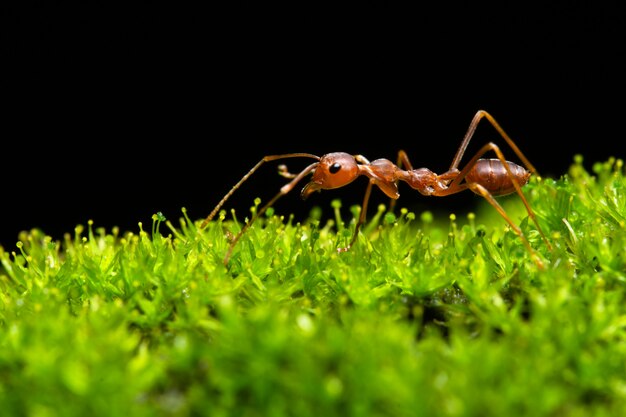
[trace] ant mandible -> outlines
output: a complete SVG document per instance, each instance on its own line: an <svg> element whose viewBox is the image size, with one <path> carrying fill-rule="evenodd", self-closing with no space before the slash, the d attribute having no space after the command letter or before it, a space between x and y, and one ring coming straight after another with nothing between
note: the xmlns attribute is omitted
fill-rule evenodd
<svg viewBox="0 0 626 417"><path fill-rule="evenodd" d="M414 169L406 153L401 149L398 154L397 165L386 159L377 159L371 162L361 155L353 155L342 152L329 153L320 157L309 153L294 153L265 156L226 194L200 226L201 230L209 223L232 194L256 171L266 162L299 157L317 160L297 174L291 174L283 164L279 168L279 174L291 180L247 222L232 240L224 259L224 265L228 264L233 250L238 241L255 220L260 216L282 196L288 193L306 176L312 173L312 180L305 185L301 192L301 196L304 200L317 191L339 188L349 184L362 175L369 178L360 213L351 241L346 247L338 248L338 252L348 251L355 242L360 228L365 221L368 203L373 185L378 186L391 200L390 209L393 209L395 201L399 198L398 181L403 181L423 195L440 197L452 195L468 189L485 198L500 214L517 234L540 268L544 267L521 230L509 217L494 197L515 193L519 195L530 217L535 224L538 231L550 250L553 250L521 189L537 171L508 135L488 112L480 110L475 114L448 170L442 174L437 174L426 168ZM489 121L520 159L526 168L506 160L498 146L491 142L484 145L460 171L458 167L479 122L484 118ZM481 157L492 150L498 158L485 159Z"/></svg>

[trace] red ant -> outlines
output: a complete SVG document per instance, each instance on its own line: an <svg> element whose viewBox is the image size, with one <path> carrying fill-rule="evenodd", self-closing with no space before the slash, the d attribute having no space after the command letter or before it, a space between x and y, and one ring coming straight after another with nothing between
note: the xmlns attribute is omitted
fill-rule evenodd
<svg viewBox="0 0 626 417"><path fill-rule="evenodd" d="M521 190L532 174L536 174L536 169L529 161L491 115L485 111L479 110L474 117L448 170L444 173L439 175L426 168L413 169L407 155L403 150L399 150L397 165L386 159L377 159L371 162L361 155L352 155L342 152L327 153L321 157L307 153L294 153L265 156L226 194L200 226L201 230L209 223L230 196L264 163L281 159L301 157L317 160L297 174L289 173L285 165L279 165L279 174L291 180L245 224L236 236L232 239L224 260L224 265L228 263L234 247L240 238L256 219L260 216L282 196L288 193L307 175L312 173L312 180L305 185L301 192L301 196L304 200L316 191L339 188L353 182L357 177L364 175L369 178L360 213L351 241L346 247L338 248L338 252L347 252L356 240L360 227L365 221L368 203L373 185L378 186L391 200L390 209L394 208L395 200L399 199L398 181L404 181L424 196L448 196L468 189L483 197L497 210L523 242L528 251L534 256L539 267L544 268L520 228L512 222L494 196L506 195L515 192L519 195L537 229L550 250L553 250L537 221L534 213ZM458 169L459 164L479 122L483 117L487 119L508 144L527 168L506 160L498 146L491 142L484 145L462 170ZM486 159L480 157L492 150L498 158Z"/></svg>

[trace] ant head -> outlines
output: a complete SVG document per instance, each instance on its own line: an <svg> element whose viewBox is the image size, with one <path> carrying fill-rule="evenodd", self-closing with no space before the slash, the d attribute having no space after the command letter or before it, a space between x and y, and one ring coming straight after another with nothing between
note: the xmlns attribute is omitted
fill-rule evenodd
<svg viewBox="0 0 626 417"><path fill-rule="evenodd" d="M359 166L354 156L341 152L327 154L321 157L310 182L302 189L301 196L304 200L314 192L324 189L332 189L344 186L355 180L360 174Z"/></svg>

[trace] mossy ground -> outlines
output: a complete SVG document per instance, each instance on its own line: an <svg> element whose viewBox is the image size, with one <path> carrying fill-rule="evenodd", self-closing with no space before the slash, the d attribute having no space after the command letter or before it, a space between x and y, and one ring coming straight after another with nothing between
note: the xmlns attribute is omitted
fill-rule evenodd
<svg viewBox="0 0 626 417"><path fill-rule="evenodd" d="M380 211L368 221L353 249L343 254L335 250L349 241L355 221L339 217L323 224L314 212L303 224L271 213L257 222L240 240L227 267L222 262L229 245L228 237L240 227L223 215L203 230L183 212L180 222L171 222L158 213L150 229L127 232L99 229L96 222L81 226L57 243L37 229L22 233L16 250L0 248L0 411L6 416L394 416L617 416L626 406L626 183L621 159L597 163L589 173L578 159L563 178L534 180L523 189L554 249L549 251L517 197L504 198L505 209L524 232L545 267L540 269L516 234L489 205L467 219L398 210L397 218Z"/></svg>

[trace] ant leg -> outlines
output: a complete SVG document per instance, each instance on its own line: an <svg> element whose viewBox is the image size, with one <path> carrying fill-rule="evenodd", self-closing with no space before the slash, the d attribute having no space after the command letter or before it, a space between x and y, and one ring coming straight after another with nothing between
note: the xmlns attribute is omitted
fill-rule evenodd
<svg viewBox="0 0 626 417"><path fill-rule="evenodd" d="M366 189L363 202L361 207L361 211L355 229L354 233L349 244L345 247L336 249L339 253L346 252L352 247L356 240L361 226L365 222L368 204L371 193L373 181L369 181Z"/></svg>
<svg viewBox="0 0 626 417"><path fill-rule="evenodd" d="M268 162L281 159L297 157L306 157L318 160L320 159L318 156L306 153L290 153L292 154L274 155L270 155L263 158L246 174L242 177L238 183L234 185L231 189L222 199L202 223L199 228L202 229L207 226L210 221L212 220L219 210L224 204L241 185L256 171L265 163Z"/></svg>
<svg viewBox="0 0 626 417"><path fill-rule="evenodd" d="M493 151L501 162L506 172L506 175L511 179L516 192L522 201L530 218L531 218L540 234L548 247L552 252L552 246L546 237L537 220L535 214L523 193L518 181L512 172L507 161L498 146L493 143L487 143L479 151L461 171L457 177L453 180L448 189L449 190L454 190L466 176L467 174L473 167L479 158L489 151ZM471 183L466 185L471 188ZM447 195L450 193L446 193L442 195ZM451 191L453 193L459 191Z"/></svg>
<svg viewBox="0 0 626 417"><path fill-rule="evenodd" d="M484 117L490 123L507 143L524 164L531 173L537 175L537 170L530 162L510 137L490 114L483 110L479 110L475 115L472 120L464 137L450 166L450 171L457 169L459 164L470 141L476 130L478 124Z"/></svg>
<svg viewBox="0 0 626 417"><path fill-rule="evenodd" d="M366 189L363 202L361 206L361 209L357 223L355 226L355 230L350 242L346 247L340 248L336 248L339 253L348 251L352 247L356 240L361 226L364 224L366 218L368 205L372 187L373 182L369 181ZM363 164L369 164L370 162L365 156L358 154L353 156L358 163Z"/></svg>
<svg viewBox="0 0 626 417"><path fill-rule="evenodd" d="M499 213L507 222L514 231L519 237L535 261L538 267L543 270L544 266L542 262L524 235L521 229L511 220L502 207L490 193L481 185L477 183L469 183L468 186L472 191L479 194L485 198ZM541 235L545 238L540 228L539 230ZM546 241L548 245L551 249L550 243Z"/></svg>
<svg viewBox="0 0 626 417"><path fill-rule="evenodd" d="M278 199L291 191L299 181L317 167L318 161L306 167L303 171L296 175L292 181L282 187L278 193L267 203L259 210L252 217L242 228L232 240L228 250L223 261L224 265L227 265L231 256L233 250L238 241L241 237L255 221L259 217L264 214L266 210L274 204Z"/></svg>
<svg viewBox="0 0 626 417"><path fill-rule="evenodd" d="M522 201L530 218L534 223L539 233L550 251L554 250L546 237L537 220L534 212L524 195L516 178L513 174L504 156L498 146L493 143L486 143L479 151L460 172L447 189L436 194L438 196L445 196L457 193L468 188L484 197L501 215L507 221L522 240L531 253L536 257L535 252L531 249L527 240L520 229L511 220L506 214L503 208L497 202L493 196L485 187L480 184L471 182L461 183L476 163L487 151L494 151L504 167L506 174L511 180L514 186L516 192Z"/></svg>
<svg viewBox="0 0 626 417"><path fill-rule="evenodd" d="M407 153L403 150L399 150L397 159L396 164L400 169L404 169L408 171L413 170L413 167L408 157ZM397 199L390 198L389 207L389 212L393 214L397 200Z"/></svg>
<svg viewBox="0 0 626 417"><path fill-rule="evenodd" d="M398 167L403 168L403 166L405 170L409 171L413 169L413 167L408 157L407 153L403 150L399 150L398 153L397 164L396 164Z"/></svg>

